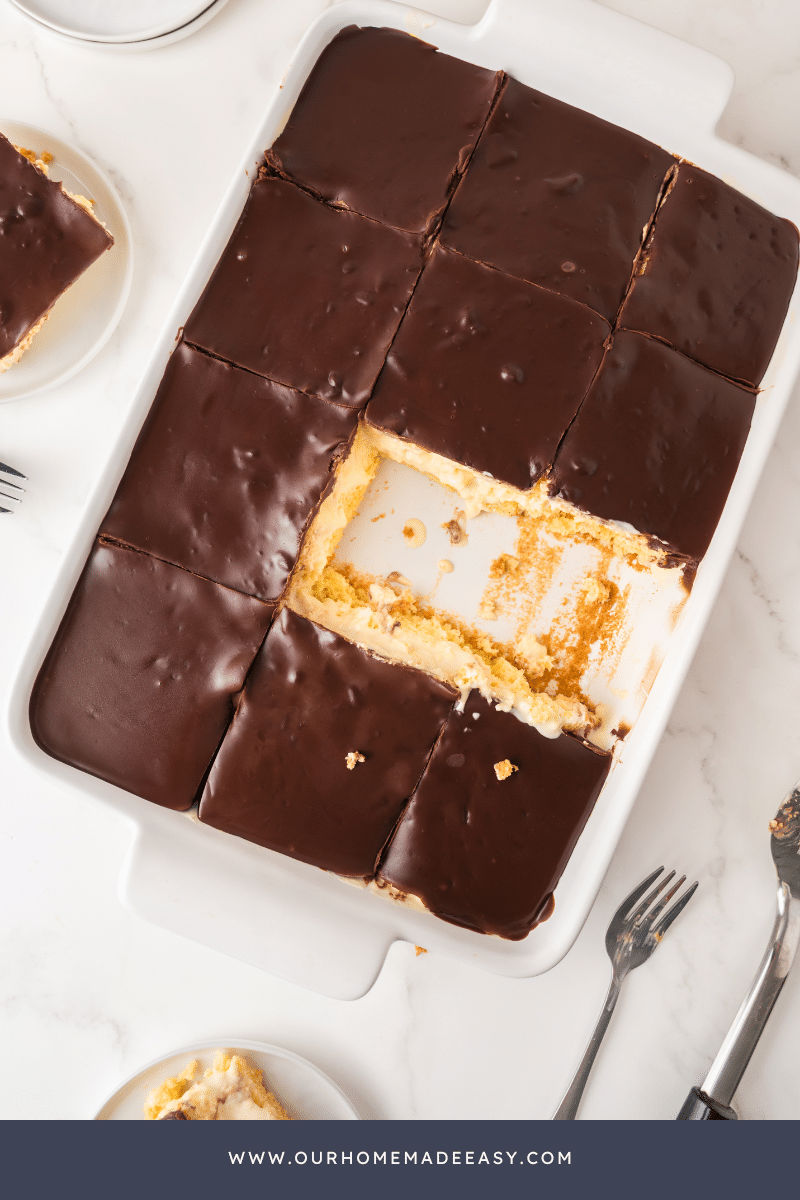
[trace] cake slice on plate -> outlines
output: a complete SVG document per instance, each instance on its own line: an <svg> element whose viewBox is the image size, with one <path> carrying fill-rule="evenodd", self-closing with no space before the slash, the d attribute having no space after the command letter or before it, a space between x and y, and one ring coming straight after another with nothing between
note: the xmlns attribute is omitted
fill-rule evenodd
<svg viewBox="0 0 800 1200"><path fill-rule="evenodd" d="M191 1061L180 1075L168 1079L150 1093L144 1106L145 1116L151 1120L290 1120L291 1118L276 1097L265 1085L262 1072L245 1058L229 1051L219 1050L215 1056L213 1066L206 1071L202 1078L195 1080L199 1067L197 1060Z"/></svg>
<svg viewBox="0 0 800 1200"><path fill-rule="evenodd" d="M47 157L15 146L0 133L0 374L19 361L44 323L57 300L94 261L114 244L113 237L91 211L92 202L86 198L69 194L60 184L47 178Z"/></svg>

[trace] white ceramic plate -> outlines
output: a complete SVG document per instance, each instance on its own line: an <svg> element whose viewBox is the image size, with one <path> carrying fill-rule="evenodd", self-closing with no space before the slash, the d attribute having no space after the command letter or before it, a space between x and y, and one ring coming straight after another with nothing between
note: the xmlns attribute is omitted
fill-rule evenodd
<svg viewBox="0 0 800 1200"><path fill-rule="evenodd" d="M83 195L95 201L95 213L111 232L116 242L68 290L57 302L44 326L20 361L0 375L0 402L17 399L47 390L69 379L85 366L105 344L118 324L129 295L133 269L132 237L129 223L116 189L103 172L81 151L38 127L0 117L0 131L16 145L54 155L49 170L50 178L63 183L68 191Z"/></svg>
<svg viewBox="0 0 800 1200"><path fill-rule="evenodd" d="M21 0L11 0L19 10L54 37L71 44L109 51L127 53L161 48L187 37L209 22L224 7L228 0L214 0L210 3L173 5L169 11L187 10L196 12L195 16L176 24L176 16L157 26L150 26L151 31L145 34L130 32L120 35L102 36L81 32L83 25L71 26L62 22L54 22L43 15L45 9L68 6L69 0L62 0L58 3L54 0L52 4L28 3ZM129 22L128 28L132 30L141 28Z"/></svg>
<svg viewBox="0 0 800 1200"><path fill-rule="evenodd" d="M158 37L192 21L210 5L210 0L114 0L113 4L105 0L11 0L21 11L59 32L84 39L115 42L147 39Z"/></svg>
<svg viewBox="0 0 800 1200"><path fill-rule="evenodd" d="M298 1120L360 1120L358 1113L340 1088L317 1067L294 1053L273 1045L254 1041L238 1041L233 1044L223 1041L216 1041L179 1049L149 1064L130 1077L103 1103L94 1116L94 1120L145 1120L143 1107L148 1094L166 1079L179 1074L192 1059L197 1059L202 1071L212 1066L215 1051L224 1048L242 1054L263 1071L265 1080L291 1117Z"/></svg>

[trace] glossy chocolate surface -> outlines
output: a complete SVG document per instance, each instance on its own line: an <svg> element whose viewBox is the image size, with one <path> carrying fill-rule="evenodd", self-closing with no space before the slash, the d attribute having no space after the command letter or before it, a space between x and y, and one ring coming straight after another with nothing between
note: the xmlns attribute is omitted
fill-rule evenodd
<svg viewBox="0 0 800 1200"><path fill-rule="evenodd" d="M547 912L548 902L605 780L612 760L565 734L551 741L510 714L493 708L477 693L472 691L464 713L453 710L420 783L397 828L378 873L378 880L421 898L428 909L448 921L484 933L520 940ZM507 759L519 769L506 779L498 780L493 765Z"/></svg>
<svg viewBox="0 0 800 1200"><path fill-rule="evenodd" d="M55 301L101 253L113 245L113 238L95 219L29 162L4 136L0 133L0 359L10 352Z"/></svg>
<svg viewBox="0 0 800 1200"><path fill-rule="evenodd" d="M431 450L525 490L533 485L551 462L564 432L577 411L603 356L603 343L611 331L607 322L584 306L437 247L419 283L367 408L367 420Z"/></svg>
<svg viewBox="0 0 800 1200"><path fill-rule="evenodd" d="M185 329L185 340L240 366L307 393L353 407L363 406L372 388L422 266L420 239L351 213L331 208L284 180L266 176L255 182L241 219Z"/></svg>
<svg viewBox="0 0 800 1200"><path fill-rule="evenodd" d="M333 456L343 447L356 425L355 411L293 391L180 344L173 355L101 532L228 586L263 599L277 599L296 560L304 527L327 481Z"/></svg>
<svg viewBox="0 0 800 1200"><path fill-rule="evenodd" d="M323 868L351 877L371 875L381 850L424 769L426 760L455 699L454 692L421 672L379 661L347 641L284 608L274 625L249 677L242 700L207 781L200 807L200 821ZM365 756L349 770L346 757L352 752Z"/></svg>
<svg viewBox="0 0 800 1200"><path fill-rule="evenodd" d="M165 807L182 810L190 806L231 717L237 695L270 622L274 607L244 596L138 552L96 543L35 685L30 712L32 733L39 746L51 756Z"/></svg>
<svg viewBox="0 0 800 1200"><path fill-rule="evenodd" d="M467 162L486 119L503 74L485 70L439 52L420 39L396 30L350 26L339 33L321 54L293 110L286 127L266 156L274 167L329 200L402 229L420 232L431 226L446 204L452 185Z"/></svg>
<svg viewBox="0 0 800 1200"><path fill-rule="evenodd" d="M663 181L674 160L667 152L634 134L510 79L486 126L485 132L447 213L441 242L474 258L582 302L612 321L620 307L645 228L654 212Z"/></svg>
<svg viewBox="0 0 800 1200"><path fill-rule="evenodd" d="M755 394L717 375L656 340L622 330L614 335L613 343L556 460L551 491L597 517L631 524L640 532L655 536L680 554L698 560L705 553L723 509L748 434L755 403Z"/></svg>
<svg viewBox="0 0 800 1200"><path fill-rule="evenodd" d="M754 386L761 381L775 347L798 274L798 232L791 222L775 216L713 176L687 163L680 164L676 180L659 211L646 252L643 273L637 275L619 320L624 327L654 334L709 367Z"/></svg>

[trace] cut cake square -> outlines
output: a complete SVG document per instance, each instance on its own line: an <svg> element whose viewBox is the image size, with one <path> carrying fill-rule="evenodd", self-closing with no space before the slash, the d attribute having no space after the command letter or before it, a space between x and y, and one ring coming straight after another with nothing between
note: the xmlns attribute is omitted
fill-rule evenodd
<svg viewBox="0 0 800 1200"><path fill-rule="evenodd" d="M185 328L185 340L221 358L301 391L356 408L365 405L422 267L422 246L419 238L322 203L287 181L266 175L256 182L234 233Z"/></svg>
<svg viewBox="0 0 800 1200"><path fill-rule="evenodd" d="M620 317L621 326L657 336L708 367L755 387L760 383L775 348L797 278L798 260L798 231L790 221L774 215L720 180L690 164L682 162L659 210Z"/></svg>
<svg viewBox="0 0 800 1200"><path fill-rule="evenodd" d="M292 111L287 126L267 153L267 161L278 171L302 184L329 201L405 230L421 233L434 225L473 150L503 76L442 53L423 41L392 29L349 27L341 31L320 55Z"/></svg>
<svg viewBox="0 0 800 1200"><path fill-rule="evenodd" d="M446 216L441 235L443 244L496 267L584 303L613 322L630 280L634 262L674 159L669 153L631 132L509 79Z"/></svg>
<svg viewBox="0 0 800 1200"><path fill-rule="evenodd" d="M333 461L350 437L357 420L355 411L306 395L237 368L182 344L174 351L111 508L101 526L101 533L258 598L277 601L297 557L304 527L327 482Z"/></svg>
<svg viewBox="0 0 800 1200"><path fill-rule="evenodd" d="M438 247L427 264L367 407L367 421L418 445L522 489L529 489L547 469L599 366L610 325L583 305Z"/></svg>
<svg viewBox="0 0 800 1200"><path fill-rule="evenodd" d="M382 849L417 782L457 694L424 673L377 660L357 646L284 608L275 622L250 675L234 719L217 756L201 800L199 815L203 822L346 877L371 877Z"/></svg>
<svg viewBox="0 0 800 1200"><path fill-rule="evenodd" d="M377 883L401 898L414 900L444 920L481 932L519 940L549 914L552 893L610 770L611 757L566 734L551 740L473 692L464 711L452 711L420 782L399 823L378 870Z"/></svg>
<svg viewBox="0 0 800 1200"><path fill-rule="evenodd" d="M747 438L756 399L755 393L705 368L657 340L631 332L619 331L559 452L550 485L552 494L602 519L625 524L656 539L687 559L698 560L705 554L721 514Z"/></svg>
<svg viewBox="0 0 800 1200"><path fill-rule="evenodd" d="M187 809L192 802L232 715L235 700L272 617L274 608L136 551L98 542L93 550L35 685L29 717L34 738L49 755L167 808Z"/></svg>

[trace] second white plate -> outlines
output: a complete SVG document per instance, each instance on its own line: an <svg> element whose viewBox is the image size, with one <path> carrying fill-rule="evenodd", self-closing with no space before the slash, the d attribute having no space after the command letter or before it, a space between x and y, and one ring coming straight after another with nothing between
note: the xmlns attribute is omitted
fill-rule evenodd
<svg viewBox="0 0 800 1200"><path fill-rule="evenodd" d="M195 1L188 10L183 6L171 6L169 19L156 26L145 27L137 22L141 15L133 0L122 9L118 4L113 14L113 26L128 31L121 34L102 33L106 25L65 24L63 19L55 21L48 15L51 9L64 9L65 0L55 0L55 4L27 3L22 0L11 0L35 25L54 37L69 44L105 51L126 53L160 49L195 33L216 16L229 0L206 0L189 20L180 19L178 25L174 24L178 10L194 12L199 7ZM106 2L104 14L109 7ZM161 16L169 10L165 9Z"/></svg>
<svg viewBox="0 0 800 1200"><path fill-rule="evenodd" d="M100 257L58 300L44 326L20 361L0 375L0 402L17 399L45 391L69 379L85 366L105 344L118 324L129 295L133 270L132 236L128 219L116 190L110 180L83 152L36 126L0 117L0 131L16 145L54 156L49 168L50 178L63 184L67 191L95 200L94 212L115 238L115 245Z"/></svg>
<svg viewBox="0 0 800 1200"><path fill-rule="evenodd" d="M202 1071L212 1066L215 1051L224 1048L242 1054L263 1071L266 1084L276 1095L293 1120L359 1120L358 1113L340 1088L318 1068L298 1055L277 1046L255 1041L237 1041L233 1043L217 1040L177 1050L152 1062L127 1079L101 1106L95 1115L94 1120L146 1120L143 1109L148 1094L170 1077L178 1075L193 1059L197 1059Z"/></svg>
<svg viewBox="0 0 800 1200"><path fill-rule="evenodd" d="M59 32L83 39L114 42L158 37L192 21L209 6L210 0L116 0L112 5L105 0L84 0L77 4L72 0L13 0L16 6L28 15Z"/></svg>

